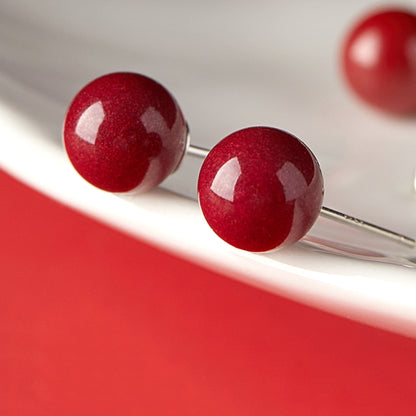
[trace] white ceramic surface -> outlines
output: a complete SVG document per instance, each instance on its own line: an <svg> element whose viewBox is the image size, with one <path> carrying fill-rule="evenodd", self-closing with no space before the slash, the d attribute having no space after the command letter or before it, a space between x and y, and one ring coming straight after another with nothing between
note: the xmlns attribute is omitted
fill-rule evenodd
<svg viewBox="0 0 416 416"><path fill-rule="evenodd" d="M200 160L187 156L179 171L164 184L164 188L139 196L119 197L94 189L77 176L65 157L61 143L61 126L67 104L86 82L102 74L118 70L130 70L151 76L166 86L178 99L190 125L193 144L210 147L230 132L249 125L271 125L290 131L307 143L320 160L326 180L325 205L416 237L416 197L412 187L416 161L416 121L387 118L361 104L346 91L340 78L337 60L342 36L355 17L379 3L367 1L332 2L328 1L223 1L149 0L116 2L89 0L71 2L3 0L0 6L0 166L37 189L78 209L139 237L249 283L344 316L416 337L416 252L319 219L306 241L275 253L259 255L238 251L219 240L205 223L195 200L195 186Z"/></svg>

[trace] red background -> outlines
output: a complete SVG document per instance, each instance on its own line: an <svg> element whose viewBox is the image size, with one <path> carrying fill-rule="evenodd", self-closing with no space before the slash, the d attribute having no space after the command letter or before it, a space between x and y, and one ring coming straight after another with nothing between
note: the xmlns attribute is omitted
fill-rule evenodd
<svg viewBox="0 0 416 416"><path fill-rule="evenodd" d="M340 318L245 285L168 254L77 213L39 194L0 172L1 201L0 206L1 241L0 262L0 416L43 416L232 415L414 415L416 411L416 344L414 340Z"/></svg>

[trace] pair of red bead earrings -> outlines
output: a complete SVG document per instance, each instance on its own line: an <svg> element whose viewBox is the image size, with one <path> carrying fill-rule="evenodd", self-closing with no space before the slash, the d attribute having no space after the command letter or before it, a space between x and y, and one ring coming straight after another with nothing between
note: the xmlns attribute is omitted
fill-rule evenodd
<svg viewBox="0 0 416 416"><path fill-rule="evenodd" d="M63 130L65 147L70 160L82 177L97 187L110 192L143 192L154 188L177 169L186 151L205 158L198 180L199 203L206 220L215 233L228 243L240 249L256 252L263 252L294 243L306 234L320 214L330 218L367 229L412 247L416 246L415 240L322 206L323 194L323 179L318 162L307 146L291 134L275 128L265 127L251 127L234 132L221 141L210 151L188 144L188 128L184 117L176 101L164 87L148 77L132 73L113 73L99 78L86 85L76 96L70 105L66 117Z"/></svg>

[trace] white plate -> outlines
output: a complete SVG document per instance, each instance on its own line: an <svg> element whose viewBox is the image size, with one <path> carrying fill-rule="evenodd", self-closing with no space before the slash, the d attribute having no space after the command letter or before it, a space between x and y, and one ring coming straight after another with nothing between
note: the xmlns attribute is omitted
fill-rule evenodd
<svg viewBox="0 0 416 416"><path fill-rule="evenodd" d="M0 162L2 167L37 189L131 234L158 244L174 252L257 286L350 318L416 337L416 252L319 219L307 241L271 254L253 254L239 251L220 241L204 222L197 204L193 199L200 160L188 156L178 172L162 185L170 191L160 189L136 197L120 197L96 190L79 178L66 159L61 143L61 125L67 105L78 90L91 79L108 72L126 70L144 73L165 85L177 98L191 127L192 143L209 148L230 132L251 125L270 125L290 131L308 144L320 160L326 181L325 205L412 236L416 236L416 202L413 179L416 163L416 121L387 118L360 104L345 89L339 76L338 51L342 36L352 21L366 9L371 2L359 1L340 2L274 1L240 2L228 0L206 2L149 0L116 2L77 1L72 2L5 0L0 3Z"/></svg>

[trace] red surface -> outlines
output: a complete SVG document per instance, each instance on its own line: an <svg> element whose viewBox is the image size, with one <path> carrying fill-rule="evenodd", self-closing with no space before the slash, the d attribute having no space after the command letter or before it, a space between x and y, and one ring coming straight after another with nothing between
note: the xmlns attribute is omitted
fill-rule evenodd
<svg viewBox="0 0 416 416"><path fill-rule="evenodd" d="M269 251L278 247L292 244L304 236L315 222L322 206L323 192L323 178L318 162L310 150L297 138L282 130L266 127L251 127L234 132L225 138L212 149L202 165L198 183L198 192L201 209L209 225L220 237L230 244L240 249L257 252Z"/></svg>
<svg viewBox="0 0 416 416"><path fill-rule="evenodd" d="M416 114L416 69L415 65L416 59L416 16L406 9L394 8L376 11L365 17L353 27L347 37L343 50L343 68L347 81L354 91L365 101L386 112L402 114Z"/></svg>
<svg viewBox="0 0 416 416"><path fill-rule="evenodd" d="M0 213L2 235L0 255L0 416L16 416L213 415L309 415L414 415L416 410L416 341L346 320L255 289L174 257L108 228L44 197L0 173L1 198Z"/></svg>
<svg viewBox="0 0 416 416"><path fill-rule="evenodd" d="M184 154L187 134L187 127L181 111L175 100L165 88L153 80L142 75L131 73L112 73L96 79L84 87L75 97L69 107L64 124L64 134L65 146L70 160L81 176L94 185L102 189L113 192L122 192L134 190L146 191L158 185L177 168Z"/></svg>

